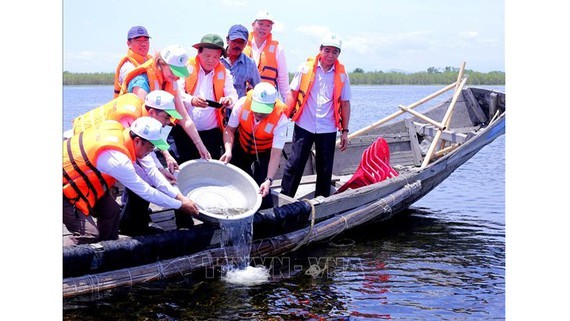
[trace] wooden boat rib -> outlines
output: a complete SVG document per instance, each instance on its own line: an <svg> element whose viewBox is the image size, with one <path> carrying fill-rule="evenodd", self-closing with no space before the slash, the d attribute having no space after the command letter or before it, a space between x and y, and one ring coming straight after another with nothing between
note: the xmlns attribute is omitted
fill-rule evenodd
<svg viewBox="0 0 570 321"><path fill-rule="evenodd" d="M349 151L336 153L331 187L335 191L339 190L358 172L363 153L382 136L389 146L390 165L397 173L380 181L334 194L328 197L313 197L314 181L314 164L309 161L304 171L305 176L295 198L291 198L279 193L279 181L275 180L272 192L277 207L258 211L255 215L251 257L262 257L285 254L309 243L333 237L346 230L366 223L388 220L427 194L481 149L505 133L505 94L487 89L464 87L465 81L458 81L415 103L400 109L394 114L350 135ZM63 297L69 297L181 275L223 263L224 253L220 245L220 229L209 224L200 224L189 230L177 230L173 227L171 210L153 214L153 220L169 231L155 235L123 238L117 240L64 248L64 264ZM417 116L408 111L451 89L455 89L453 97ZM280 171L291 151L289 143L285 148ZM394 119L403 114L410 116L399 120Z"/></svg>

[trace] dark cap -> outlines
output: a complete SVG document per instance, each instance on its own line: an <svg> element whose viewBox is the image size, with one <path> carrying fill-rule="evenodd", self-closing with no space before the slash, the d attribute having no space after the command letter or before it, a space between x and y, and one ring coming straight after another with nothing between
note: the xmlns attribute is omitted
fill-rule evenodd
<svg viewBox="0 0 570 321"><path fill-rule="evenodd" d="M220 49L222 50L222 54L225 58L227 56L224 45L224 41L223 40L219 35L215 34L208 34L204 36L203 36L200 42L192 46L197 49L202 48L216 49Z"/></svg>
<svg viewBox="0 0 570 321"><path fill-rule="evenodd" d="M145 27L141 26L134 26L130 28L127 39L129 40L134 38L143 36L146 37L150 38L150 37Z"/></svg>
<svg viewBox="0 0 570 321"><path fill-rule="evenodd" d="M229 40L242 39L246 41L248 40L248 36L249 34L247 28L242 25L236 24L238 25L234 25L229 29L228 36Z"/></svg>

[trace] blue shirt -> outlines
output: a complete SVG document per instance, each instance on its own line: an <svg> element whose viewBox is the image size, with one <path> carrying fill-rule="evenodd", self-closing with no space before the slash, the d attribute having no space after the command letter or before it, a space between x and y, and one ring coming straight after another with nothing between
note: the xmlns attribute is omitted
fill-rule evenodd
<svg viewBox="0 0 570 321"><path fill-rule="evenodd" d="M230 67L229 58L221 58L220 60L231 73L233 77L234 83L234 87L237 91L238 97L242 97L246 95L246 82L250 84L253 87L260 82L260 78L257 66L254 60L247 56L243 53L241 53L237 60Z"/></svg>
<svg viewBox="0 0 570 321"><path fill-rule="evenodd" d="M144 73L140 75L135 77L130 81L128 85L127 92L132 93L134 87L139 87L144 90L148 93L150 92L150 87L148 77L146 73Z"/></svg>

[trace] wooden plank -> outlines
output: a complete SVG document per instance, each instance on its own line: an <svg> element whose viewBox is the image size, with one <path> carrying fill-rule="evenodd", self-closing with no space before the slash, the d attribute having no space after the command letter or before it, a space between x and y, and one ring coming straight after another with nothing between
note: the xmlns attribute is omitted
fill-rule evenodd
<svg viewBox="0 0 570 321"><path fill-rule="evenodd" d="M310 175L304 176L301 178L300 185L313 184L317 183L316 182L316 176L318 175L314 174L316 175ZM281 179L277 179L272 182L271 187L280 187L281 185ZM331 180L331 185L335 185L333 184L340 180L340 179L341 178L333 174Z"/></svg>
<svg viewBox="0 0 570 321"><path fill-rule="evenodd" d="M455 132L457 131L445 130L441 134L441 139L452 142L453 143L457 143L462 144L465 140L467 136L466 134ZM438 129L428 124L425 124L414 122L413 123L416 131L422 135L432 136L433 137Z"/></svg>
<svg viewBox="0 0 570 321"><path fill-rule="evenodd" d="M463 96L465 99L465 104L468 109L473 112L473 114L476 118L479 123L483 123L487 121L488 119L487 117L481 108L474 95L471 90L468 88L463 90Z"/></svg>
<svg viewBox="0 0 570 321"><path fill-rule="evenodd" d="M491 115L496 115L498 97L497 93L492 93L488 96L490 97L489 109L489 113L490 117L492 117Z"/></svg>
<svg viewBox="0 0 570 321"><path fill-rule="evenodd" d="M391 153L391 157L390 161L392 168L396 165L409 166L415 166L416 162L413 154L412 151L403 151L399 152Z"/></svg>
<svg viewBox="0 0 570 321"><path fill-rule="evenodd" d="M405 122L406 127L408 130L410 141L410 145L415 166L420 166L422 162L423 158L420 147L419 148L419 143L416 132L416 128L413 123L411 119L406 119Z"/></svg>

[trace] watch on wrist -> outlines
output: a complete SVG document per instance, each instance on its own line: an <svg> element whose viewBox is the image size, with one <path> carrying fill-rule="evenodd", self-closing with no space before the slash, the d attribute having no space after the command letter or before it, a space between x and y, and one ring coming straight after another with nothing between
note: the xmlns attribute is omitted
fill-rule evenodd
<svg viewBox="0 0 570 321"><path fill-rule="evenodd" d="M265 181L268 181L266 180L270 181L270 184L272 184L274 179L269 177L266 177Z"/></svg>
<svg viewBox="0 0 570 321"><path fill-rule="evenodd" d="M348 133L350 131L347 129L343 129L342 128L341 133L346 133L344 132Z"/></svg>

